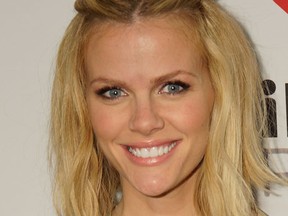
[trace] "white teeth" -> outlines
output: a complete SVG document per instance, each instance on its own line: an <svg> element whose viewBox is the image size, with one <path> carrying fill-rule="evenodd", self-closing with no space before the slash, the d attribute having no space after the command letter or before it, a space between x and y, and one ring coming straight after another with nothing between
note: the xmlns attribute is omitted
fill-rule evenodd
<svg viewBox="0 0 288 216"><path fill-rule="evenodd" d="M150 150L150 157L157 157L158 155L158 148L156 147L152 147Z"/></svg>
<svg viewBox="0 0 288 216"><path fill-rule="evenodd" d="M135 156L141 158L151 158L161 156L164 154L166 154L172 150L176 145L176 142L174 142L168 146L164 146L156 147L155 146L151 148L138 148L134 149L131 147L128 148L128 151Z"/></svg>
<svg viewBox="0 0 288 216"><path fill-rule="evenodd" d="M163 146L161 146L158 151L160 157L161 156L164 154L164 150Z"/></svg>
<svg viewBox="0 0 288 216"><path fill-rule="evenodd" d="M166 154L167 154L169 150L168 147L169 146L164 147L164 151L163 149L165 155Z"/></svg>
<svg viewBox="0 0 288 216"><path fill-rule="evenodd" d="M148 158L149 156L149 150L145 148L143 148L139 151L141 152L140 156L143 158Z"/></svg>
<svg viewBox="0 0 288 216"><path fill-rule="evenodd" d="M139 157L141 156L141 152L137 147L136 152L136 156ZM135 155L135 154L134 153L134 155Z"/></svg>

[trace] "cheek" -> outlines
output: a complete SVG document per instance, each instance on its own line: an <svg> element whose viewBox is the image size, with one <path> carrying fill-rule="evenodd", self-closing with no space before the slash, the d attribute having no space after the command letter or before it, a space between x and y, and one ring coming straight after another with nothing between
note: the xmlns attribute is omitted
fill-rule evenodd
<svg viewBox="0 0 288 216"><path fill-rule="evenodd" d="M96 105L92 107L97 107L97 109L89 109L91 122L92 124L93 129L96 136L99 141L106 141L113 140L114 136L115 138L123 126L124 122L123 121L123 113L121 116L121 112L118 111L114 112L113 109L107 109L107 107L104 107L100 105L96 106Z"/></svg>
<svg viewBox="0 0 288 216"><path fill-rule="evenodd" d="M204 132L208 132L210 123L211 107L211 105L205 101L201 100L189 100L184 104L180 107L175 108L172 110L170 110L169 119L170 117L170 122L173 122L174 126L175 126L182 131L190 132L193 131Z"/></svg>

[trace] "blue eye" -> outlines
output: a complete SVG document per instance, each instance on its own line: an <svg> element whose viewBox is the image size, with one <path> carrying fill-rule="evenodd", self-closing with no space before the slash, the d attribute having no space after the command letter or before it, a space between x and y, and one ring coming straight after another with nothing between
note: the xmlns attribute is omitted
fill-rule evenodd
<svg viewBox="0 0 288 216"><path fill-rule="evenodd" d="M172 94L176 93L183 90L183 87L180 86L175 84L170 84L166 85L163 89L163 93L164 92Z"/></svg>
<svg viewBox="0 0 288 216"><path fill-rule="evenodd" d="M169 82L164 85L161 90L160 93L173 94L171 95L177 94L188 89L191 86L181 81L176 81L174 82Z"/></svg>
<svg viewBox="0 0 288 216"><path fill-rule="evenodd" d="M103 88L97 91L97 95L99 95L104 98L107 99L116 99L120 97L128 95L120 88L116 87L106 87L104 88Z"/></svg>

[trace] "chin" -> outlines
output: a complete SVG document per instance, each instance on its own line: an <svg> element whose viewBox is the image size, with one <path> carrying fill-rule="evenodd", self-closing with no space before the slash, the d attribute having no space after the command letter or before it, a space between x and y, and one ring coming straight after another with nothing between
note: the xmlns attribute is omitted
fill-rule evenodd
<svg viewBox="0 0 288 216"><path fill-rule="evenodd" d="M166 176L159 176L161 177L151 179L143 178L139 181L140 180L136 180L134 186L139 192L146 196L153 197L159 197L163 196L173 189L177 183L173 184L173 182L168 182L167 179L170 179Z"/></svg>

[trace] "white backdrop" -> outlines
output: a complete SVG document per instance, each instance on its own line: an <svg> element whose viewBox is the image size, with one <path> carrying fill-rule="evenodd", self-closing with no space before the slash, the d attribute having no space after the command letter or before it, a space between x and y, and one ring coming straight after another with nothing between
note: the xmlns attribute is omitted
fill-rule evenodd
<svg viewBox="0 0 288 216"><path fill-rule="evenodd" d="M57 47L65 29L73 14L73 0L0 0L0 123L0 216L53 216L54 214L50 197L50 186L47 165L47 140L50 88L52 78L53 64Z"/></svg>
<svg viewBox="0 0 288 216"><path fill-rule="evenodd" d="M47 166L47 152L49 101L54 63L57 47L65 29L73 14L73 0L21 0L7 1L1 0L0 13L0 156L0 216L50 216L55 215L52 206L50 194L50 181ZM276 92L268 97L275 100L277 107L277 137L267 138L267 145L275 148L269 158L276 156L281 158L283 164L276 162L280 168L277 172L288 173L288 145L287 130L288 88L285 96L285 84L288 84L288 14L271 0L219 0L228 10L232 11L235 15L244 25L252 38L259 53L263 67L264 78L272 80L276 85ZM288 189L276 187L270 186L277 191L279 195L269 195L259 192L259 198L262 208L271 216L288 216Z"/></svg>
<svg viewBox="0 0 288 216"><path fill-rule="evenodd" d="M277 123L277 136L272 138L272 137L266 139L266 145L273 149L273 154L269 155L270 164L275 170L277 166L277 172L287 176L288 170L288 105L288 14L282 9L272 0L243 0L239 1L233 0L219 0L219 2L232 12L245 27L252 39L258 52L263 68L263 78L271 80L275 83L276 87L275 93L267 97L276 101ZM281 187L272 185L271 188L277 192L277 196L270 194L265 194L263 191L258 193L261 206L266 213L271 216L288 216L288 189ZM288 0L279 0L276 2L282 2L288 10ZM285 87L287 85L287 92L285 95Z"/></svg>

